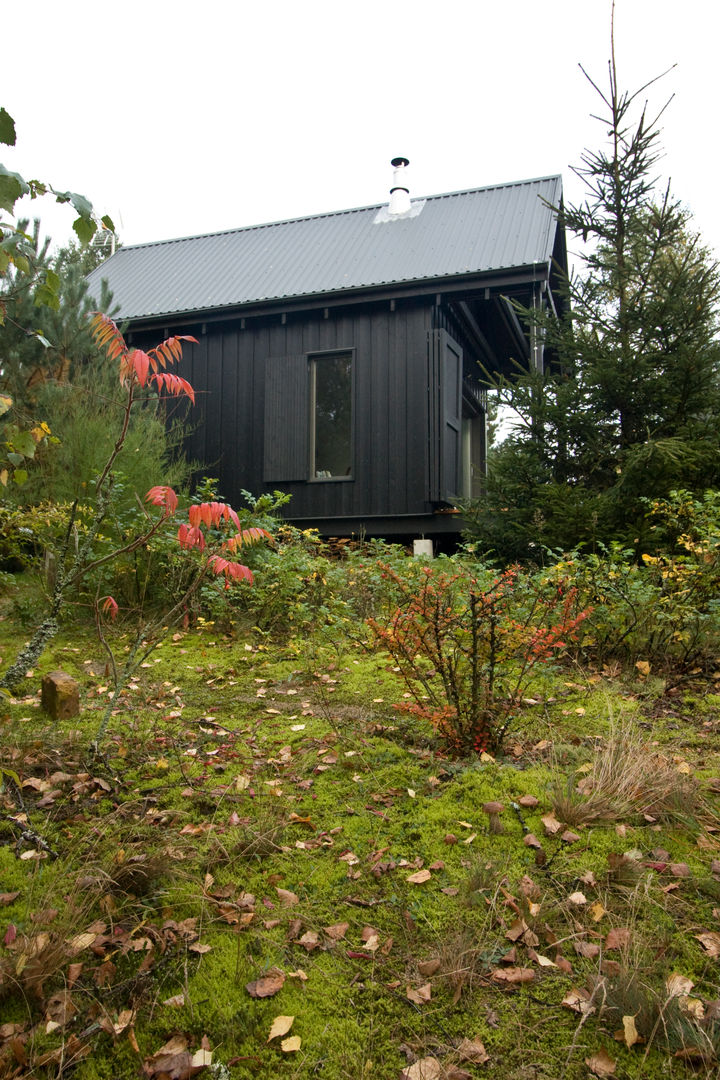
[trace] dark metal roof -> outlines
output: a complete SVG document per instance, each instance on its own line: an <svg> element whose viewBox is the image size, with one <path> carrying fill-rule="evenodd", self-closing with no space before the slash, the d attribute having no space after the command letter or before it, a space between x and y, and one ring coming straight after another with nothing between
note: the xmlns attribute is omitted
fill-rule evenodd
<svg viewBox="0 0 720 1080"><path fill-rule="evenodd" d="M413 200L409 213L389 220L386 209L378 205L199 236L123 247L89 276L91 290L106 278L123 320L218 309L385 286L467 276L550 264L557 224L551 206L559 206L563 194L559 175L537 179Z"/></svg>

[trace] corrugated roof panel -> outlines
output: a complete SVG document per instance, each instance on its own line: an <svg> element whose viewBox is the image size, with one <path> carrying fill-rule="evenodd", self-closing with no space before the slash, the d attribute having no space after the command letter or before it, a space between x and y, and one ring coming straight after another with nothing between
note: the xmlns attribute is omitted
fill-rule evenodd
<svg viewBox="0 0 720 1080"><path fill-rule="evenodd" d="M419 214L375 222L381 207L375 206L250 227L226 232L121 248L89 276L91 287L106 279L120 308L119 318L130 319L237 306L270 300L335 293L339 291L496 271L549 263L555 232L555 215L550 207L559 205L562 193L559 175L540 179L425 198Z"/></svg>

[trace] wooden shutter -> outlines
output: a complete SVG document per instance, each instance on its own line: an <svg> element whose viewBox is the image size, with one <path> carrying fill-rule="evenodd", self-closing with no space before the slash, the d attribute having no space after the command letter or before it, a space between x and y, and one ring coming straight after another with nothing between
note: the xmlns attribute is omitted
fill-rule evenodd
<svg viewBox="0 0 720 1080"><path fill-rule="evenodd" d="M454 502L461 496L461 449L463 353L462 348L443 330L429 332L428 353L429 398L430 412L430 500L436 502Z"/></svg>
<svg viewBox="0 0 720 1080"><path fill-rule="evenodd" d="M265 367L264 434L263 479L267 483L276 483L306 481L309 476L309 378L307 357L303 354L268 358Z"/></svg>

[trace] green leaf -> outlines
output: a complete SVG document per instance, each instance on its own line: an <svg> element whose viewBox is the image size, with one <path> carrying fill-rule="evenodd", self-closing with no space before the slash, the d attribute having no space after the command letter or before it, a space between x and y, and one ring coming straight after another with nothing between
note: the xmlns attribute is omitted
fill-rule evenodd
<svg viewBox="0 0 720 1080"><path fill-rule="evenodd" d="M46 281L39 284L35 291L34 302L34 306L40 307L45 306L57 311L60 307L60 299L58 293Z"/></svg>
<svg viewBox="0 0 720 1080"><path fill-rule="evenodd" d="M28 475L27 471L23 469L16 469L14 473L13 478L14 482L19 486L21 486L27 481Z"/></svg>
<svg viewBox="0 0 720 1080"><path fill-rule="evenodd" d="M0 165L0 207L11 213L14 211L15 202L23 195L28 193L30 189L27 184L19 174L8 171L4 166Z"/></svg>
<svg viewBox="0 0 720 1080"><path fill-rule="evenodd" d="M8 459L12 465L17 466L24 464L24 457L22 454L11 451L7 455Z"/></svg>
<svg viewBox="0 0 720 1080"><path fill-rule="evenodd" d="M10 146L14 146L16 142L16 134L14 120L3 107L0 107L0 142Z"/></svg>
<svg viewBox="0 0 720 1080"><path fill-rule="evenodd" d="M39 331L32 331L36 339L45 348L52 348L52 343Z"/></svg>
<svg viewBox="0 0 720 1080"><path fill-rule="evenodd" d="M73 224L73 229L83 245L89 244L98 228L94 220L83 217L78 217Z"/></svg>
<svg viewBox="0 0 720 1080"><path fill-rule="evenodd" d="M80 217L88 219L92 217L93 207L89 200L85 197L77 193L69 192L68 194L69 200Z"/></svg>
<svg viewBox="0 0 720 1080"><path fill-rule="evenodd" d="M101 223L109 230L112 232L115 232L115 227L113 221L109 215L104 215L101 219Z"/></svg>
<svg viewBox="0 0 720 1080"><path fill-rule="evenodd" d="M14 448L17 452L27 458L33 458L35 453L35 448L36 444L30 431L24 430L18 432L17 436L13 441ZM22 461L12 462L15 464L22 464Z"/></svg>

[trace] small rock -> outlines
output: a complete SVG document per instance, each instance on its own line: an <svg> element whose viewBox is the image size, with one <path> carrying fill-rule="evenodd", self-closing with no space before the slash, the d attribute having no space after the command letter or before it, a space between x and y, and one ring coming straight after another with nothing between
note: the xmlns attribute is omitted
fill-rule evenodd
<svg viewBox="0 0 720 1080"><path fill-rule="evenodd" d="M41 707L53 719L57 721L71 718L78 715L80 711L79 696L79 685L76 679L62 671L53 671L43 677L41 687Z"/></svg>

